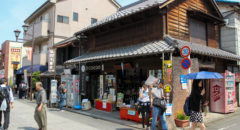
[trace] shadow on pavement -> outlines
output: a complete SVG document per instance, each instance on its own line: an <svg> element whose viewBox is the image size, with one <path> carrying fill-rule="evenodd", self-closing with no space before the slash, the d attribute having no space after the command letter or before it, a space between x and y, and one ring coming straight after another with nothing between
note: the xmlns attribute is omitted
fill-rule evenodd
<svg viewBox="0 0 240 130"><path fill-rule="evenodd" d="M18 130L39 130L37 128L31 127L18 127Z"/></svg>
<svg viewBox="0 0 240 130"><path fill-rule="evenodd" d="M125 128L118 128L115 130L133 130L135 129Z"/></svg>

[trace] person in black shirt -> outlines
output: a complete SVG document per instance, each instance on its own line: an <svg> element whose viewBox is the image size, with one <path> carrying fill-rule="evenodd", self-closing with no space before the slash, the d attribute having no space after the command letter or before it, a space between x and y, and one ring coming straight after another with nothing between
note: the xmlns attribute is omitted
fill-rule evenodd
<svg viewBox="0 0 240 130"><path fill-rule="evenodd" d="M190 111L191 109L190 118L190 122L192 122L192 125L191 130L195 130L195 128L199 125L201 130L205 130L206 128L203 122L201 107L203 102L203 96L205 93L205 89L204 89L202 84L202 80L195 79L193 82L192 91L190 97L189 104L190 102L189 107Z"/></svg>

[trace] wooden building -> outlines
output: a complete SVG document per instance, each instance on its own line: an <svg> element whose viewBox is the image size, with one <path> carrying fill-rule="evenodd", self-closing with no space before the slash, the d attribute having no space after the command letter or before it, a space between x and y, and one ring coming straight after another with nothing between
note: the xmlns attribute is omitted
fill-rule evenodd
<svg viewBox="0 0 240 130"><path fill-rule="evenodd" d="M162 78L167 75L170 77L164 81L172 86L170 101L173 105L173 115L175 116L178 110L182 110L185 99L189 91L181 89L180 76L189 72L181 68L181 60L183 59L180 55L180 49L184 46L189 46L192 52L191 57L192 61L191 72L197 72L200 70L205 70L221 72L225 71L227 64L235 64L240 57L231 53L224 51L220 49L220 27L223 23L222 16L214 0L140 0L125 7L120 8L118 12L81 30L75 34L78 39L87 36L87 41L81 40L80 44L84 49L86 53L81 53L81 56L65 62L66 65L73 64L80 64L79 69L81 76L81 82L80 86L82 89L81 94L93 101L101 95L100 87L100 75L104 75L104 91L108 92L108 88L115 88L116 93L121 92L125 93L125 102L130 103L130 100L136 100L141 81L145 80L150 73ZM164 68L166 59L171 66L165 70ZM107 79L109 75L115 79L112 82ZM110 82L110 87L108 82Z"/></svg>

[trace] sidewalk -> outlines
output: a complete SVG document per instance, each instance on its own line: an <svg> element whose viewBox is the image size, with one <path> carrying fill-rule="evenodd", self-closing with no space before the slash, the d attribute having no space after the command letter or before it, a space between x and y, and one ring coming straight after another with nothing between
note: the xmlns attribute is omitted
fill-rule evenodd
<svg viewBox="0 0 240 130"><path fill-rule="evenodd" d="M104 111L95 109L96 108L92 108L91 110L86 111L70 109L71 108L65 108L63 109L69 111L79 114L81 114L95 118L104 120L116 123L122 125L128 126L134 128L141 129L142 127L141 123L133 122L134 121L121 120L120 118L119 111L109 112Z"/></svg>
<svg viewBox="0 0 240 130"><path fill-rule="evenodd" d="M109 112L98 110L94 108L88 111L76 110L68 108L64 108L64 110L69 111L74 113L83 115L91 117L97 119L99 119L122 125L130 127L137 129L142 129L142 127L141 123L133 122L134 121L121 120L118 111L113 112ZM204 122L206 126L211 123L222 119L230 117L235 115L240 114L240 108L238 107L234 113L223 114L215 113L208 113L206 117L204 115L203 118ZM178 127L177 130L186 130L190 129L188 127L182 128ZM49 110L55 110L58 108L49 108ZM32 102L34 102L33 100Z"/></svg>
<svg viewBox="0 0 240 130"><path fill-rule="evenodd" d="M208 113L206 117L204 115L203 118L203 122L205 123L206 127L211 123L216 122L214 121L222 120L222 119L230 117L235 115L240 114L240 107L237 107L236 111L233 113L224 114L216 113ZM187 130L190 128L188 127L182 128L178 127L178 130Z"/></svg>

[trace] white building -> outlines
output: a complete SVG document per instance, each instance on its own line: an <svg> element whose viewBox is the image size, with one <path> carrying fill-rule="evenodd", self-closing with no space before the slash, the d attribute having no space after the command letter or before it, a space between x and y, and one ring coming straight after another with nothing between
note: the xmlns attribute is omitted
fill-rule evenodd
<svg viewBox="0 0 240 130"><path fill-rule="evenodd" d="M224 50L231 52L235 54L240 55L240 0L239 2L232 0L228 1L220 0L216 0L226 23L226 25L221 27L221 48ZM233 72L237 72L238 68L237 66L228 66L229 70ZM239 62L238 63L239 65Z"/></svg>
<svg viewBox="0 0 240 130"><path fill-rule="evenodd" d="M35 39L34 44L34 52L33 59L34 65L40 64L41 65L48 65L48 51L54 44L59 42L69 37L73 36L74 33L90 24L95 22L117 11L120 6L115 0L57 0L48 0L43 4L27 18L24 22L30 26L27 32L28 34L32 34L33 28L34 26L34 35ZM32 37L24 34L24 39L29 40L23 45L31 47L32 45ZM30 61L23 58L24 66L30 65Z"/></svg>

